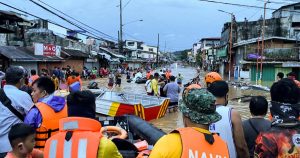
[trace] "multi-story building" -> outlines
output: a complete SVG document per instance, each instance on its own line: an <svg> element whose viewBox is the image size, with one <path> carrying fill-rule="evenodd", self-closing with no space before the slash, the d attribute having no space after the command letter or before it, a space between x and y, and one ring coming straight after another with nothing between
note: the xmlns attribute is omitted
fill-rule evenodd
<svg viewBox="0 0 300 158"><path fill-rule="evenodd" d="M219 47L220 43L220 39L218 36L217 38L213 37L208 37L210 38L203 38L200 40L201 44L200 50L201 50L203 61L203 65L204 69L208 70L209 71L216 71L217 67L216 62L216 58L217 48Z"/></svg>
<svg viewBox="0 0 300 158"><path fill-rule="evenodd" d="M262 37L262 29L263 19L261 18L256 21L249 21L246 19L241 22L233 22L232 39L232 51L229 51L230 45L229 39L230 35L230 23L225 23L221 35L221 46L218 52L226 55L225 60L228 60L230 52L232 52L231 65L231 74L236 79L251 79L253 82L257 80L256 74L260 74L260 69L256 68L257 63L257 59L263 58L262 79L263 81L272 82L276 79L277 72L282 72L287 73L292 71L298 74L298 80L300 76L299 49L298 40L299 42L300 22L300 3L296 3L280 7L272 13L272 18L265 20L264 43L264 50L263 55L261 55ZM228 64L225 69L225 73L228 73L229 69ZM255 72L258 70L258 73Z"/></svg>

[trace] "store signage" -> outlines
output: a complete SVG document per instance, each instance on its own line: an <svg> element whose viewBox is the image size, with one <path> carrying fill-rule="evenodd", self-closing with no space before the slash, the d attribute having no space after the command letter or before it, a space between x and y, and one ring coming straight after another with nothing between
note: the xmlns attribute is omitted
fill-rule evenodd
<svg viewBox="0 0 300 158"><path fill-rule="evenodd" d="M61 50L61 46L57 46L52 44L47 44L35 43L35 55L51 56L60 56Z"/></svg>
<svg viewBox="0 0 300 158"><path fill-rule="evenodd" d="M300 62L285 62L287 63L283 63L282 66L283 67L300 67Z"/></svg>

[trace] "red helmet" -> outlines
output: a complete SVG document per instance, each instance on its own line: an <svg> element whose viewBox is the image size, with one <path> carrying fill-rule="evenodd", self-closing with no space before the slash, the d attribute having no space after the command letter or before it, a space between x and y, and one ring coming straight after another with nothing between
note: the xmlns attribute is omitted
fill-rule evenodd
<svg viewBox="0 0 300 158"><path fill-rule="evenodd" d="M213 83L213 82L222 80L222 77L216 72L211 72L205 75L205 82L208 83Z"/></svg>

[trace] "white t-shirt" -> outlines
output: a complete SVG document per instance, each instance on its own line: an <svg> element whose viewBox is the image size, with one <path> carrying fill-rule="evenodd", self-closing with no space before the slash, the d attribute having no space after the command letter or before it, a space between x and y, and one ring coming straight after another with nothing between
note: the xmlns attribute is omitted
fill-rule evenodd
<svg viewBox="0 0 300 158"><path fill-rule="evenodd" d="M233 135L232 123L231 116L231 112L232 108L226 106L218 105L216 109L216 113L217 111L222 117L222 119L215 123L212 123L209 128L210 132L215 133L219 133L219 134L221 137L227 144L229 150L230 158L236 158L236 152Z"/></svg>
<svg viewBox="0 0 300 158"><path fill-rule="evenodd" d="M8 138L8 133L10 130L11 126L18 123L22 123L22 121L0 102L0 148L0 153L8 152L12 150ZM34 105L31 98L28 93L25 92L20 90L16 87L11 85L5 85L3 89L8 98L11 100L12 104L13 107L18 111L25 116L32 107Z"/></svg>
<svg viewBox="0 0 300 158"><path fill-rule="evenodd" d="M151 84L151 80L147 80L147 82L145 84L147 91L147 93L151 93L152 91Z"/></svg>

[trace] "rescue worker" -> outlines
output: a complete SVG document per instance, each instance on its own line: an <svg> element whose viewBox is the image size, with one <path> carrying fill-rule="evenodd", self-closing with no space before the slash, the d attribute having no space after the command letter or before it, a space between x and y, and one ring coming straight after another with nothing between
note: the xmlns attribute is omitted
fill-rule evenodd
<svg viewBox="0 0 300 158"><path fill-rule="evenodd" d="M36 129L36 143L35 147L43 151L46 140L58 132L59 120L62 118L67 117L67 106L64 98L60 96L55 96L54 94L55 90L55 86L51 79L47 77L41 77L33 82L32 89L33 87L32 97L35 105L28 113L25 118L24 123L28 124Z"/></svg>
<svg viewBox="0 0 300 158"><path fill-rule="evenodd" d="M99 132L101 128L101 123L94 119L96 118L95 109L96 108L95 101L95 97L92 92L84 90L86 91L77 91L68 95L67 99L68 105L68 118L61 119L59 123L59 133L47 140L45 147L44 153L45 158L53 158L51 157L62 158L67 154L67 157L82 158L82 157L91 158L121 158L122 156L119 152L115 144L110 140L105 137L102 137L101 133ZM80 148L77 147L80 146Z"/></svg>
<svg viewBox="0 0 300 158"><path fill-rule="evenodd" d="M221 115L216 112L215 101L215 97L209 92L205 89L198 89L192 88L188 93L184 100L180 100L179 108L183 115L184 128L180 128L161 138L156 143L150 155L150 158L193 158L208 157L229 158L229 154L227 146L225 142L216 134L209 132L208 128L210 124L218 121L222 118Z"/></svg>
<svg viewBox="0 0 300 158"><path fill-rule="evenodd" d="M206 73L205 78L206 86L209 87L211 83L212 83L216 81L221 81L222 79L222 77L216 72L211 72L207 74Z"/></svg>

